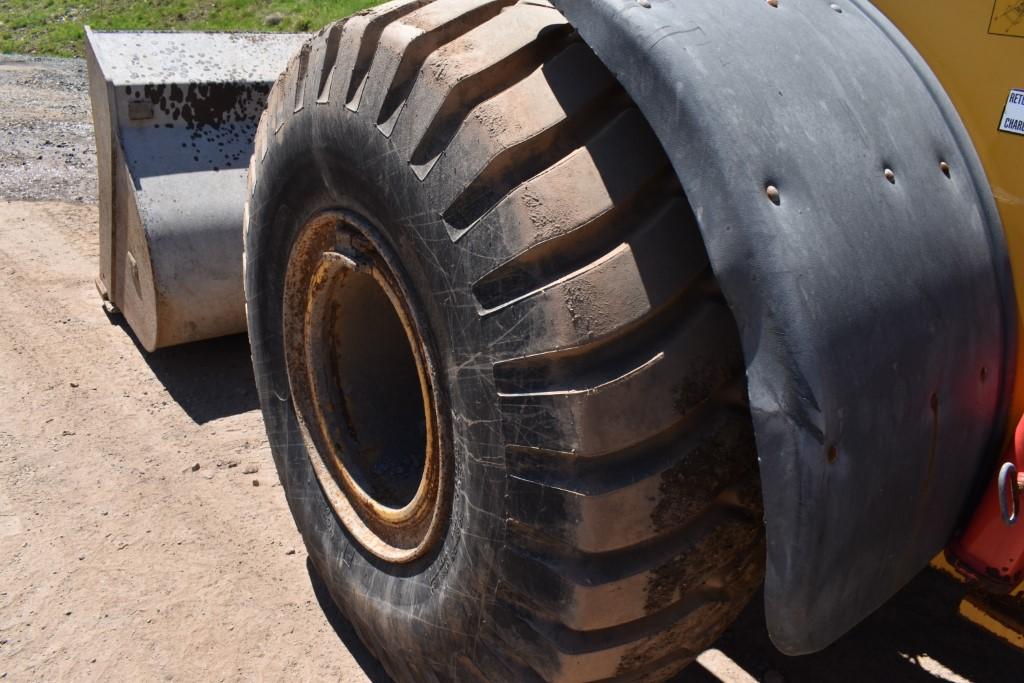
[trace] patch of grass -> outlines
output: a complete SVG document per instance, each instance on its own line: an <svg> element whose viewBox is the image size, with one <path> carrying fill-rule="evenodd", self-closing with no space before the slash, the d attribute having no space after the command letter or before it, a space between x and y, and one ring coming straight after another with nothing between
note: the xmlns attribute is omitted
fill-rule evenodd
<svg viewBox="0 0 1024 683"><path fill-rule="evenodd" d="M381 0L158 0L85 0L81 2L63 2L56 0L0 0L0 53L14 53L65 56L83 56L83 26L87 24L97 29L131 29L311 32L359 10L378 4Z"/></svg>

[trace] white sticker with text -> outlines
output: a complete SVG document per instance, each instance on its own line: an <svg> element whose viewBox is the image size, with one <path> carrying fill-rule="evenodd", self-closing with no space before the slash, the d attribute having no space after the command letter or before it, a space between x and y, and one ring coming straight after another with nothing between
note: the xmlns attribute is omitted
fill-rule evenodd
<svg viewBox="0 0 1024 683"><path fill-rule="evenodd" d="M1014 89L1010 92L1000 123L999 130L1002 131L1024 135L1024 90Z"/></svg>

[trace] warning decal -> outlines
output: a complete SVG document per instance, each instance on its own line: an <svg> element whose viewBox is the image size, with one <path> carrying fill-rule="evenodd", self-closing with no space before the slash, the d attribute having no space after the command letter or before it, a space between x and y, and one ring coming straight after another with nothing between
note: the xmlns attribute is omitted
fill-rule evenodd
<svg viewBox="0 0 1024 683"><path fill-rule="evenodd" d="M993 9L988 32L991 34L1020 37L1024 37L1024 0L996 0Z"/></svg>
<svg viewBox="0 0 1024 683"><path fill-rule="evenodd" d="M999 129L1002 131L1024 135L1024 90L1015 89L1011 90L1001 118Z"/></svg>

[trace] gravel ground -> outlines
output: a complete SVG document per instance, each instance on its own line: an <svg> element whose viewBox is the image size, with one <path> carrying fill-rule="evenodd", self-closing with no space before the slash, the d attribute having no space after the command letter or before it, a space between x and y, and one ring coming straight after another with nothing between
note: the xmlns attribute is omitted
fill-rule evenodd
<svg viewBox="0 0 1024 683"><path fill-rule="evenodd" d="M75 202L94 202L96 198L96 155L89 104L84 60L0 55L0 187L5 198L15 200L51 200Z"/></svg>
<svg viewBox="0 0 1024 683"><path fill-rule="evenodd" d="M0 279L0 474L0 680L330 680L387 682L387 677L325 595L309 565L276 479L257 404L245 337L228 338L145 354L119 319L104 316L92 283L98 256L94 149L83 61L0 56ZM956 616L962 587L940 573L927 570L835 645L818 654L788 659L768 641L760 595L754 599L733 627L678 678L676 683L751 683L889 681L976 683L1022 680L1023 654Z"/></svg>

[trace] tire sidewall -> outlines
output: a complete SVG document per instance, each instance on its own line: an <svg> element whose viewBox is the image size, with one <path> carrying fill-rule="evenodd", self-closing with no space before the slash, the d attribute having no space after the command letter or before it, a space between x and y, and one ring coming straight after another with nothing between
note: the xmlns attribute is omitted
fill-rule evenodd
<svg viewBox="0 0 1024 683"><path fill-rule="evenodd" d="M245 283L249 332L261 404L273 455L289 506L315 566L339 606L376 651L401 647L405 662L424 661L427 670L446 671L468 640L455 634L473 633L483 616L488 595L494 594L496 550L504 537L505 464L496 393L490 364L479 360L479 322L461 256L427 195L418 191L418 180L401 159L406 157L369 123L342 106L324 105L290 114L276 132L268 118L266 154L254 159L256 182L251 194L245 248ZM436 381L450 438L453 495L449 523L436 549L412 563L390 564L366 552L343 527L324 495L309 459L291 398L284 358L282 315L284 278L291 249L303 226L315 215L332 210L353 210L372 222L386 247L397 257L436 363Z"/></svg>

